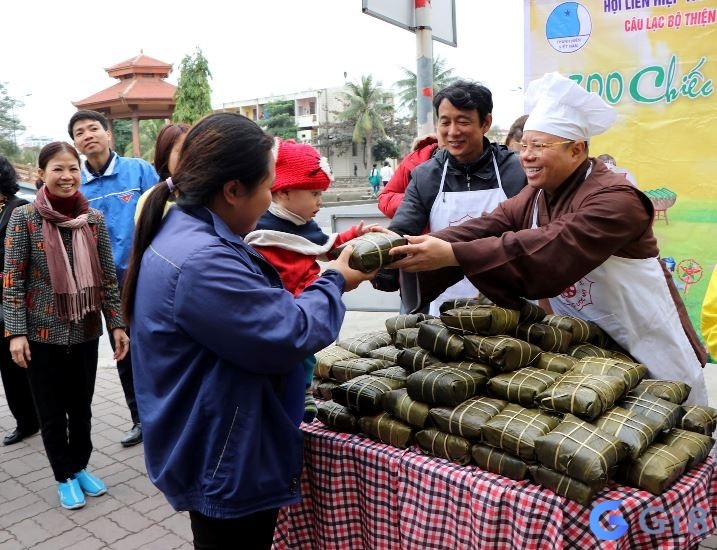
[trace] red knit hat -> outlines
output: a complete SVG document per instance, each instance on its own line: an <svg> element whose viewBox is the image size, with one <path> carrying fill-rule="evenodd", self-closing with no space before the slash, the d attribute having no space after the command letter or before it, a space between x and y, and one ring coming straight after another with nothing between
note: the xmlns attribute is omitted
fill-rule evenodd
<svg viewBox="0 0 717 550"><path fill-rule="evenodd" d="M326 190L334 179L331 172L327 159L321 156L315 148L308 144L297 143L293 140L282 140L277 137L278 152L276 158L275 179L271 192L287 189Z"/></svg>

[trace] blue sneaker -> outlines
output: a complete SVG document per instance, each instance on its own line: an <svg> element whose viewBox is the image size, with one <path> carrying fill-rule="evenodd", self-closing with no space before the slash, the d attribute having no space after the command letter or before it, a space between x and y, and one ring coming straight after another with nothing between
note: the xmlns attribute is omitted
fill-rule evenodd
<svg viewBox="0 0 717 550"><path fill-rule="evenodd" d="M94 497L105 494L107 490L105 483L95 475L91 474L84 469L74 475L74 479L78 482L81 489L86 495Z"/></svg>
<svg viewBox="0 0 717 550"><path fill-rule="evenodd" d="M58 483L58 493L61 506L67 509L76 509L84 507L86 503L85 500L84 495L78 481L75 479L67 479L66 482Z"/></svg>

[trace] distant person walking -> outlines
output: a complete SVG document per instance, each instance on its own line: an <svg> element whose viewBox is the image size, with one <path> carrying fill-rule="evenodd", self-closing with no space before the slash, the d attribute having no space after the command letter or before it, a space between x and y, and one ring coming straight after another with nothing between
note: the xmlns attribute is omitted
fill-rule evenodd
<svg viewBox="0 0 717 550"><path fill-rule="evenodd" d="M369 182L372 187L372 194L375 198L378 194L381 182L381 176L378 168L376 163L374 163L368 178Z"/></svg>
<svg viewBox="0 0 717 550"><path fill-rule="evenodd" d="M388 161L384 161L383 166L380 171L382 184L382 187L386 187L392 176L393 176L394 172L390 165Z"/></svg>

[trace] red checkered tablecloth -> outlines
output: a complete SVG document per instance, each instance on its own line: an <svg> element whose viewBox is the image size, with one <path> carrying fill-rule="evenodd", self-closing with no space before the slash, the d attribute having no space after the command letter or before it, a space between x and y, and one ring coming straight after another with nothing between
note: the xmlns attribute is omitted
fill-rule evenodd
<svg viewBox="0 0 717 550"><path fill-rule="evenodd" d="M274 541L274 549L328 550L391 549L551 549L686 549L691 548L715 529L714 517L717 513L717 481L714 464L711 458L682 477L669 491L658 497L644 491L614 484L603 490L594 501L613 500L623 501L618 511L630 526L627 533L616 541L600 541L589 529L590 510L547 489L526 481L517 482L482 470L475 466L458 466L446 460L424 455L416 448L402 450L374 441L363 435L335 433L316 421L303 427L305 434L305 461L302 482L302 503L281 510ZM678 533L673 528L674 518L666 513L648 516L665 519L666 529L662 535L651 535L640 530L638 515L649 506L655 506L680 516ZM686 511L694 507L710 510L707 533L701 536L688 533ZM607 528L607 514L603 514L602 527Z"/></svg>

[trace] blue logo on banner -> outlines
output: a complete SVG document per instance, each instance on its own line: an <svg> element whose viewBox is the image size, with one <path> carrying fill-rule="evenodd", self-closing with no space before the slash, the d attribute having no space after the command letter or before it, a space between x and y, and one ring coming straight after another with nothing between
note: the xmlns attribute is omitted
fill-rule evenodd
<svg viewBox="0 0 717 550"><path fill-rule="evenodd" d="M590 37L592 30L592 24L589 12L584 6L576 2L565 2L555 7L547 19L545 32L547 40L556 51L563 53L572 53L583 47Z"/></svg>
<svg viewBox="0 0 717 550"><path fill-rule="evenodd" d="M601 540L616 540L624 535L628 529L628 525L622 516L610 516L608 521L609 525L616 527L611 530L604 530L600 524L600 517L604 512L617 510L621 506L621 501L609 500L597 504L593 509L590 514L589 522L591 531Z"/></svg>

